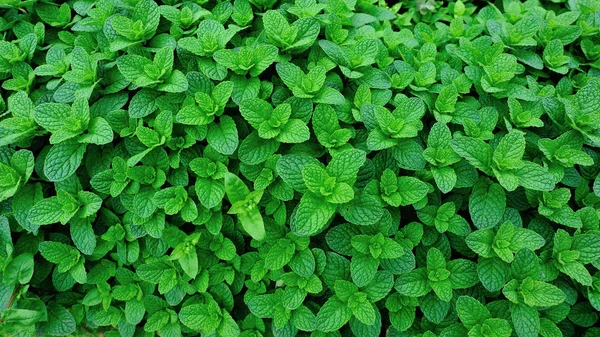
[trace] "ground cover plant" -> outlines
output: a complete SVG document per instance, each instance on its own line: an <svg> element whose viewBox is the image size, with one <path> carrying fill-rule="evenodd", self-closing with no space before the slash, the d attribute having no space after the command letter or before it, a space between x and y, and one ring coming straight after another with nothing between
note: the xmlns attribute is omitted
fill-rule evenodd
<svg viewBox="0 0 600 337"><path fill-rule="evenodd" d="M0 6L0 336L324 337L349 336L529 337L600 336L600 236L600 0L511 1L406 1L397 3L372 0L72 0L68 2L3 0Z"/></svg>

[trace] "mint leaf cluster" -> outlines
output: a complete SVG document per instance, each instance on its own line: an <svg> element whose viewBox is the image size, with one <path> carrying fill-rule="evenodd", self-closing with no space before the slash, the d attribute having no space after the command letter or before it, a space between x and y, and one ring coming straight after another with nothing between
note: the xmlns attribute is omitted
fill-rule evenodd
<svg viewBox="0 0 600 337"><path fill-rule="evenodd" d="M211 337L600 337L600 0L418 0L398 1L368 0L4 0L0 2L0 336Z"/></svg>

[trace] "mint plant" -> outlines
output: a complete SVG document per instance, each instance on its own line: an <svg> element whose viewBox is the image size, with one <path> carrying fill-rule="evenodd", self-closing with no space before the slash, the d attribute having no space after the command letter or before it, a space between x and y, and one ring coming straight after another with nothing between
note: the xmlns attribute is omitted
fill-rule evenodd
<svg viewBox="0 0 600 337"><path fill-rule="evenodd" d="M600 336L600 0L505 1L441 0L382 1L366 0L76 0L68 1L0 1L0 336L207 337L561 337Z"/></svg>

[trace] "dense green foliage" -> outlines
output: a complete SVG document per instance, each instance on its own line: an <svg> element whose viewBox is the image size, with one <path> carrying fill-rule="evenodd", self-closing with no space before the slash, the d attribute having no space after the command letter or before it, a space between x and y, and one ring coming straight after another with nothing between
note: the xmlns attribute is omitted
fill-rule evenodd
<svg viewBox="0 0 600 337"><path fill-rule="evenodd" d="M599 337L600 274L600 0L499 1L408 1L393 5L381 0L72 0L67 2L4 0L0 2L0 330L1 336L250 337L422 336L427 337Z"/></svg>

